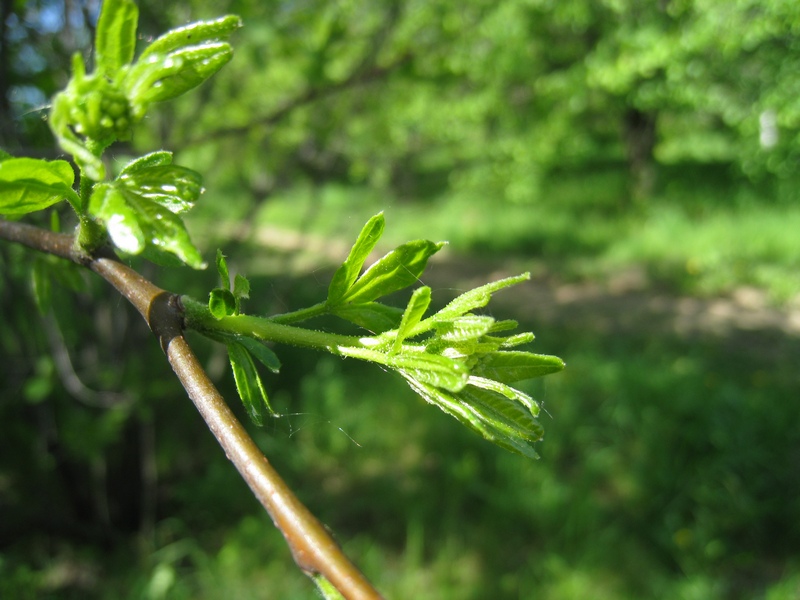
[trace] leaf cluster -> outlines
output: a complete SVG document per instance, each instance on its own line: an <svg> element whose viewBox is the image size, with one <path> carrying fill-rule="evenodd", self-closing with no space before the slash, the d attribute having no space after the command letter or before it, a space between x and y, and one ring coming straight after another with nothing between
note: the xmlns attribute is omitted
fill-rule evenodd
<svg viewBox="0 0 800 600"><path fill-rule="evenodd" d="M232 48L226 39L242 24L238 16L229 15L215 20L196 22L168 32L154 40L134 62L137 38L138 9L133 0L109 0L103 3L96 30L94 70L89 74L80 54L73 56L73 74L65 89L54 97L48 122L60 146L72 156L80 171L80 189L76 192L74 171L68 162L11 157L0 150L0 214L15 217L47 208L66 199L78 215L81 227L75 239L89 253L109 239L114 246L125 253L143 256L160 264L186 264L195 268L205 267L199 252L192 243L181 216L194 205L202 191L202 178L198 172L172 163L172 154L165 151L153 152L129 162L113 180L107 181L102 152L114 141L129 139L134 126L141 121L152 104L176 98L204 82L232 58Z"/></svg>
<svg viewBox="0 0 800 600"><path fill-rule="evenodd" d="M444 244L423 240L412 241L395 248L362 272L365 263L381 237L385 224L383 214L375 215L366 223L344 262L333 275L325 301L309 308L265 319L241 314L240 300L250 288L238 274L232 290L223 254L218 253L217 264L224 286L212 290L207 307L189 316L189 324L209 336L227 344L240 396L252 417L261 405L256 399L257 394L269 409L266 393L248 352L272 370L278 370L278 359L260 343L270 341L299 344L374 363L398 372L415 392L491 442L529 457L536 457L533 444L543 437L543 430L536 418L540 408L533 398L510 384L556 372L565 366L560 358L515 349L534 340L533 333L506 334L518 326L514 320L501 321L475 312L488 304L493 293L530 279L527 273L487 284L464 293L433 314L425 318L431 302L431 289L425 285L414 290L404 310L379 302L382 297L417 283L429 260ZM324 314L334 315L369 330L373 334L362 337L343 336L286 325ZM252 420L262 423L260 413Z"/></svg>

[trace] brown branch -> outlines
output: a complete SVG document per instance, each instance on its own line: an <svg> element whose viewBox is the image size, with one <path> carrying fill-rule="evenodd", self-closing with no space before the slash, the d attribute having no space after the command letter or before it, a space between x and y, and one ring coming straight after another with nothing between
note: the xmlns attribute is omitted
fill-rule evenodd
<svg viewBox="0 0 800 600"><path fill-rule="evenodd" d="M0 219L0 238L20 243L36 250L55 255L85 266L105 279L136 307L158 339L174 371L211 431L287 541L297 565L308 575L322 575L349 600L371 600L382 598L355 565L351 563L325 528L300 501L271 465L236 418L203 369L183 336L183 313L178 296L161 289L121 262L108 250L97 256L87 256L75 248L73 236L55 233L25 224Z"/></svg>

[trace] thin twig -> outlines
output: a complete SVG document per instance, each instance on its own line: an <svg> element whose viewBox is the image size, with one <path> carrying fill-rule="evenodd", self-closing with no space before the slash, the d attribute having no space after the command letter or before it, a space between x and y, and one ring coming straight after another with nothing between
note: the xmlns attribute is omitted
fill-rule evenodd
<svg viewBox="0 0 800 600"><path fill-rule="evenodd" d="M0 237L84 265L105 279L136 307L158 339L173 369L211 431L286 539L297 565L310 576L322 575L349 600L372 600L382 598L355 565L348 559L326 529L300 501L271 465L227 405L208 377L183 336L183 313L178 296L165 291L122 263L108 250L97 256L87 256L75 248L72 236L52 232L25 224L0 219Z"/></svg>

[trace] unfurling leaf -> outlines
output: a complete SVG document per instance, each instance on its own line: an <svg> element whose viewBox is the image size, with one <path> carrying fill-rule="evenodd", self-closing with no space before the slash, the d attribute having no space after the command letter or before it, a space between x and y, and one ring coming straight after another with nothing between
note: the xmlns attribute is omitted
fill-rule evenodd
<svg viewBox="0 0 800 600"><path fill-rule="evenodd" d="M119 69L130 63L133 58L136 42L136 32L138 20L138 8L132 0L118 0L103 2L95 37L95 52L96 70L113 79Z"/></svg>
<svg viewBox="0 0 800 600"><path fill-rule="evenodd" d="M221 288L214 288L209 295L209 309L212 315L217 319L219 319L236 314L236 300L234 296L229 290Z"/></svg>
<svg viewBox="0 0 800 600"><path fill-rule="evenodd" d="M339 302L344 303L361 303L373 301L381 297L409 286L416 282L426 267L428 259L443 247L444 243L436 243L426 240L416 240L399 246L372 265L345 293Z"/></svg>
<svg viewBox="0 0 800 600"><path fill-rule="evenodd" d="M487 334L490 330L494 322L493 318L486 316L467 315L450 320L436 322L435 327L438 337L445 342L458 342L476 339Z"/></svg>
<svg viewBox="0 0 800 600"><path fill-rule="evenodd" d="M490 392L469 386L457 393L451 393L403 374L413 390L429 403L433 404L488 440L504 448L531 458L538 458L533 443L541 439L543 432L541 425L530 414L508 399Z"/></svg>
<svg viewBox="0 0 800 600"><path fill-rule="evenodd" d="M473 368L473 374L479 376L505 383L510 383L539 377L560 371L564 368L563 360L555 356L515 351L499 351L484 355Z"/></svg>
<svg viewBox="0 0 800 600"><path fill-rule="evenodd" d="M134 115L140 119L151 103L165 101L176 97L199 85L214 74L231 59L233 50L225 40L241 25L240 17L229 15L213 21L194 23L166 33L147 47L138 60L125 75L121 83L134 108Z"/></svg>
<svg viewBox="0 0 800 600"><path fill-rule="evenodd" d="M280 361L273 351L268 347L262 341L242 336L238 336L237 341L249 351L251 355L261 362L265 366L274 373L278 373L280 369L281 365Z"/></svg>
<svg viewBox="0 0 800 600"><path fill-rule="evenodd" d="M201 45L205 43L224 40L242 25L241 19L234 15L228 15L211 21L203 21L192 23L182 27L171 30L154 40L142 53L140 60L155 55L165 55L185 47Z"/></svg>
<svg viewBox="0 0 800 600"><path fill-rule="evenodd" d="M226 257L219 248L216 255L216 265L220 278L222 287L230 292L230 278L226 258Z"/></svg>
<svg viewBox="0 0 800 600"><path fill-rule="evenodd" d="M393 354L399 352L403 341L408 337L419 322L430 304L431 298L431 288L424 286L414 291L403 314L392 349Z"/></svg>
<svg viewBox="0 0 800 600"><path fill-rule="evenodd" d="M383 213L379 213L371 218L362 229L347 258L335 273L329 286L328 297L327 301L329 305L337 305L345 294L351 287L358 277L365 261L379 240L383 232L385 224Z"/></svg>
<svg viewBox="0 0 800 600"><path fill-rule="evenodd" d="M530 273L523 273L523 274L489 283L469 291L457 297L436 314L430 318L436 320L451 319L463 315L476 309L485 306L489 301L493 293L502 289L522 282L530 279Z"/></svg>
<svg viewBox="0 0 800 600"><path fill-rule="evenodd" d="M227 347L230 360L238 393L244 405L247 412L253 423L259 426L263 425L263 412L265 407L270 414L275 414L269 403L266 391L248 350L238 342L228 341Z"/></svg>
<svg viewBox="0 0 800 600"><path fill-rule="evenodd" d="M240 274L235 274L234 280L233 293L237 300L244 299L249 299L250 288L250 284L248 279Z"/></svg>
<svg viewBox="0 0 800 600"><path fill-rule="evenodd" d="M200 174L188 168L175 165L160 165L138 169L123 174L117 179L118 185L126 191L146 199L162 206L175 214L181 214L192 208L202 192L202 178Z"/></svg>
<svg viewBox="0 0 800 600"><path fill-rule="evenodd" d="M190 169L165 163L168 158L163 154L159 154L128 165L117 180L95 186L89 205L89 211L104 221L115 246L130 254L140 254L147 249L150 260L166 253L173 255L182 262L194 268L205 268L199 252L191 242L182 220L178 215L192 207L202 191L200 175Z"/></svg>

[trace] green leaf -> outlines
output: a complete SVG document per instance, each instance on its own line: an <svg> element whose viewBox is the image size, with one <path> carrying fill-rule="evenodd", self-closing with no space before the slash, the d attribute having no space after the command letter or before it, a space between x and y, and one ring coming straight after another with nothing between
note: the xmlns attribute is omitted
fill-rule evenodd
<svg viewBox="0 0 800 600"><path fill-rule="evenodd" d="M233 50L226 41L181 49L167 55L150 56L145 62L140 59L126 75L123 84L134 107L134 114L139 117L151 103L169 100L179 96L202 83L213 75L232 58Z"/></svg>
<svg viewBox="0 0 800 600"><path fill-rule="evenodd" d="M400 322L403 313L401 309L376 302L368 302L360 304L349 304L337 305L330 310L332 314L355 324L373 333L377 334L397 328Z"/></svg>
<svg viewBox="0 0 800 600"><path fill-rule="evenodd" d="M118 184L128 192L142 198L160 205L175 214L182 214L193 207L203 190L201 175L191 169L175 165L156 165L158 166L143 167L121 174L117 180Z"/></svg>
<svg viewBox="0 0 800 600"><path fill-rule="evenodd" d="M329 288L327 301L329 305L337 305L359 276L364 263L382 235L385 225L384 213L379 213L371 218L362 229L347 258L337 270L332 279Z"/></svg>
<svg viewBox="0 0 800 600"><path fill-rule="evenodd" d="M424 270L429 258L443 247L444 243L436 243L425 240L416 240L399 246L372 265L349 289L339 301L343 302L362 303L371 301L414 284Z"/></svg>
<svg viewBox="0 0 800 600"><path fill-rule="evenodd" d="M535 378L560 371L565 367L563 360L555 356L515 351L499 351L484 355L472 369L474 375L506 383Z"/></svg>
<svg viewBox="0 0 800 600"><path fill-rule="evenodd" d="M392 350L393 354L399 352L403 342L420 321L425 312L429 307L431 299L431 289L426 286L415 289L403 314L402 318Z"/></svg>
<svg viewBox="0 0 800 600"><path fill-rule="evenodd" d="M514 446L520 442L536 442L543 438L544 430L540 423L526 410L517 403L502 396L482 389L471 386L458 395L463 404L479 418L485 425L493 430L494 436L493 443L503 441Z"/></svg>
<svg viewBox="0 0 800 600"><path fill-rule="evenodd" d="M469 379L469 385L478 388L499 394L509 399L525 406L534 418L539 415L540 408L537 402L526 393L494 380L479 377L472 375Z"/></svg>
<svg viewBox="0 0 800 600"><path fill-rule="evenodd" d="M494 323L494 318L483 316L468 315L450 320L436 322L435 327L438 338L447 342L458 342L476 339L487 334Z"/></svg>
<svg viewBox="0 0 800 600"><path fill-rule="evenodd" d="M261 341L247 337L241 336L236 339L244 347L258 360L274 373L278 373L280 369L281 365L280 361L274 352Z"/></svg>
<svg viewBox="0 0 800 600"><path fill-rule="evenodd" d="M266 407L270 414L275 414L269 403L266 391L250 355L246 348L237 342L227 342L228 353L231 364L238 393L251 420L260 427L263 423L263 408Z"/></svg>
<svg viewBox="0 0 800 600"><path fill-rule="evenodd" d="M1 149L0 150L0 162L2 162L11 158L13 158L13 156L5 151Z"/></svg>
<svg viewBox="0 0 800 600"><path fill-rule="evenodd" d="M342 346L337 349L340 354L383 365L397 370L406 376L411 377L421 382L451 391L458 391L464 388L468 381L469 371L463 363L443 356L421 352L407 352L397 355L391 355L375 350L358 347Z"/></svg>
<svg viewBox="0 0 800 600"><path fill-rule="evenodd" d="M233 295L229 290L221 288L214 288L209 295L209 309L212 315L217 319L219 319L236 314L236 300Z"/></svg>
<svg viewBox="0 0 800 600"><path fill-rule="evenodd" d="M140 223L140 218L136 210L126 201L124 193L112 184L101 184L96 186L90 201L90 211L104 220L108 232L114 246L127 253L135 255L140 253L144 250L147 238L144 229Z"/></svg>
<svg viewBox="0 0 800 600"><path fill-rule="evenodd" d="M236 274L234 278L234 282L233 293L237 300L242 299L248 299L250 291L250 284L248 279L240 274Z"/></svg>
<svg viewBox="0 0 800 600"><path fill-rule="evenodd" d="M188 46L194 46L213 41L226 39L243 24L241 20L237 15L228 15L211 21L201 21L189 24L185 26L171 30L154 40L142 53L140 60L156 55L165 55Z"/></svg>
<svg viewBox="0 0 800 600"><path fill-rule="evenodd" d="M461 391L468 380L469 373L466 367L461 363L442 356L429 354L410 355L404 354L397 356L397 360L390 365L402 373L424 383L453 392Z"/></svg>
<svg viewBox="0 0 800 600"><path fill-rule="evenodd" d="M131 174L126 182L116 181L112 183L97 185L91 197L89 211L104 221L114 244L122 250L131 254L140 254L147 247L150 256L167 253L174 255L184 263L197 269L206 267L199 252L192 244L181 218L169 209L178 207L184 200L177 197L164 198L171 195L164 190L146 197L130 184ZM154 167L159 170L165 167ZM158 202L163 202L166 207Z"/></svg>
<svg viewBox="0 0 800 600"><path fill-rule="evenodd" d="M508 319L506 320L494 321L490 330L489 333L497 333L511 330L516 329L519 325L517 321Z"/></svg>
<svg viewBox="0 0 800 600"><path fill-rule="evenodd" d="M29 158L8 158L0 162L0 214L11 215L20 215L44 209L64 199L68 199L75 205L80 205L80 199L71 187L74 181L74 172L69 163L59 160L51 161Z"/></svg>
<svg viewBox="0 0 800 600"><path fill-rule="evenodd" d="M466 390L456 394L452 394L428 384L419 381L404 374L411 388L424 399L454 417L460 422L496 445L531 458L539 458L531 443L541 438L543 430L536 420L529 414L517 408L507 399L501 398L499 404L495 399L482 397L481 390L477 390L478 394Z"/></svg>
<svg viewBox="0 0 800 600"><path fill-rule="evenodd" d="M532 332L525 332L503 338L492 338L495 339L500 340L500 348L506 349L521 345L530 343L534 341L535 337Z"/></svg>
<svg viewBox="0 0 800 600"><path fill-rule="evenodd" d="M499 280L482 286L469 291L459 296L452 301L441 310L429 318L438 321L455 318L473 310L484 306L488 303L493 293L502 289L522 282L530 279L530 273L524 273L520 275Z"/></svg>
<svg viewBox="0 0 800 600"><path fill-rule="evenodd" d="M147 169L152 167L172 165L173 152L165 151L156 151L142 156L131 161L121 169L119 177Z"/></svg>
<svg viewBox="0 0 800 600"><path fill-rule="evenodd" d="M136 42L136 33L138 18L138 8L132 0L107 0L103 3L97 26L95 42L96 69L112 79L120 68L130 63L133 58Z"/></svg>
<svg viewBox="0 0 800 600"><path fill-rule="evenodd" d="M230 291L230 279L229 272L225 255L222 252L219 248L216 255L216 264L217 268L223 288Z"/></svg>

